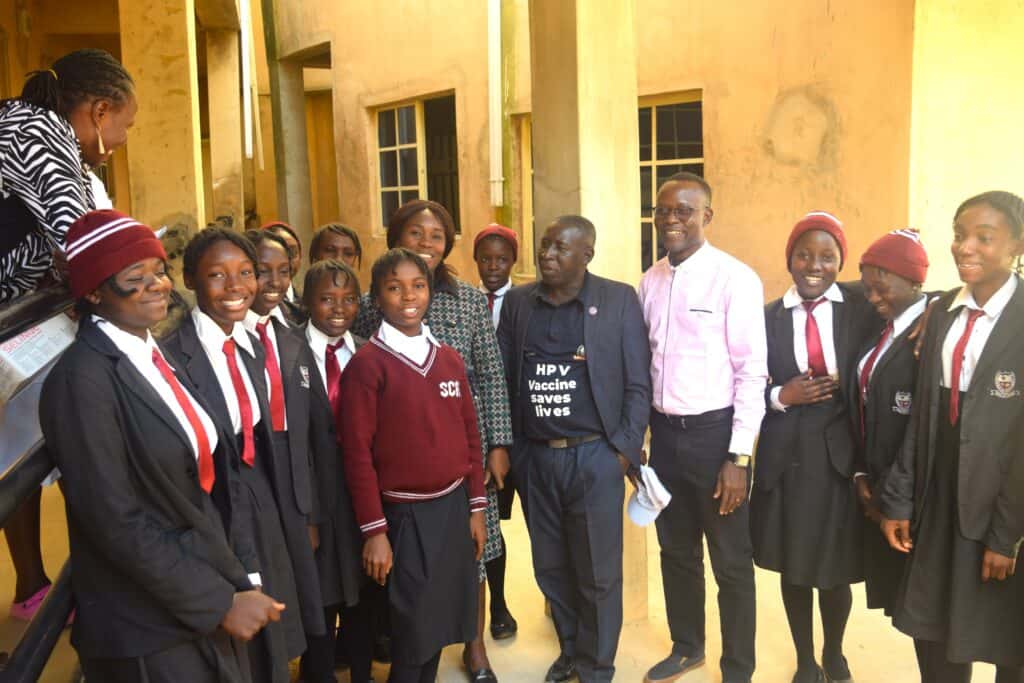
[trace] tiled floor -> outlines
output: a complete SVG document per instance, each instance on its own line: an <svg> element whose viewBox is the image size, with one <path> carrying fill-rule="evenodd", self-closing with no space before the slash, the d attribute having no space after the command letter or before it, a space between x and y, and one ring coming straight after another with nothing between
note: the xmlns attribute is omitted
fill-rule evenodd
<svg viewBox="0 0 1024 683"><path fill-rule="evenodd" d="M557 646L550 620L544 616L542 599L533 581L527 537L518 508L514 519L504 527L510 553L508 588L509 602L520 625L519 636L509 641L488 643L492 664L502 683L540 682L550 662L557 656ZM857 683L914 683L918 680L911 642L893 629L880 613L864 610L863 590L855 589L855 601L846 642L846 652ZM640 683L646 668L666 654L670 646L666 627L656 540L652 530L648 538L650 619L643 623L628 624L623 630L617 662L617 680ZM779 594L777 575L758 571L758 668L754 680L765 683L789 683L794 667L793 650ZM43 545L47 569L55 576L68 552L62 501L56 486L43 492ZM14 578L5 543L0 545L0 650L11 650L24 626L7 618L7 611L12 597ZM721 646L714 586L708 585L708 665L680 679L682 683L713 683L721 680L717 664ZM75 669L75 657L65 635L41 680L47 683L68 683ZM461 669L460 648L451 647L445 652L438 680L447 683L458 683L467 680ZM991 666L976 666L974 682L989 683L995 679ZM375 670L376 681L386 680L385 666ZM346 674L339 672L338 681L348 681Z"/></svg>

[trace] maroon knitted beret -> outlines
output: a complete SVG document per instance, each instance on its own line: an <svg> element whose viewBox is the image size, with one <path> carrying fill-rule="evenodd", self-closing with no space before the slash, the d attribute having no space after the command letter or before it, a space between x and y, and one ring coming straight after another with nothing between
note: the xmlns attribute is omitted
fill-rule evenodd
<svg viewBox="0 0 1024 683"><path fill-rule="evenodd" d="M168 259L165 250L151 228L116 210L95 210L87 213L72 223L67 233L65 251L67 259L71 292L77 300L96 290L104 280L133 264L148 258Z"/></svg>
<svg viewBox="0 0 1024 683"><path fill-rule="evenodd" d="M492 223L474 237L474 257L476 256L476 252L479 245L486 238L492 236L497 236L503 238L511 245L513 252L513 259L517 261L518 255L518 241L516 233L509 228L498 224Z"/></svg>
<svg viewBox="0 0 1024 683"><path fill-rule="evenodd" d="M918 231L914 229L903 229L893 231L876 240L864 253L860 261L860 266L874 266L900 276L914 283L920 284L925 281L929 264L928 256L921 242Z"/></svg>
<svg viewBox="0 0 1024 683"><path fill-rule="evenodd" d="M793 228L786 245L786 262L788 270L795 244L804 233L814 230L820 230L828 233L835 239L840 249L840 270L846 259L847 245L845 235L843 231L842 224L836 216L824 211L812 211L799 220Z"/></svg>

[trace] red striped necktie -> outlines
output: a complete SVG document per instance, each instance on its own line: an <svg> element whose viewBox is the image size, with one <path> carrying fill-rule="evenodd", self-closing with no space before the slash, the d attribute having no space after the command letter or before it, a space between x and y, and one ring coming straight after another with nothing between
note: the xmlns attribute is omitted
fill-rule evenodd
<svg viewBox="0 0 1024 683"><path fill-rule="evenodd" d="M152 358L154 364L171 389L173 394L186 417L195 436L198 455L198 474L200 486L206 493L210 493L215 481L215 474L210 445L207 433L200 419L186 393L170 367L157 349L153 349Z"/></svg>
<svg viewBox="0 0 1024 683"><path fill-rule="evenodd" d="M966 349L968 343L975 324L984 311L971 308L968 313L965 329L953 350L950 383L949 417L951 425L956 425L959 415L959 399L961 372Z"/></svg>
<svg viewBox="0 0 1024 683"><path fill-rule="evenodd" d="M234 340L229 338L224 342L223 349L227 362L238 405L242 425L243 445L242 460L250 467L254 466L255 456L253 414L249 395L239 369L236 353L236 346Z"/></svg>
<svg viewBox="0 0 1024 683"><path fill-rule="evenodd" d="M828 372L817 322L813 314L813 309L826 300L824 296L815 301L804 301L803 305L806 311L806 318L805 331L808 367L814 377L822 377L828 375Z"/></svg>
<svg viewBox="0 0 1024 683"><path fill-rule="evenodd" d="M496 299L496 294L493 292L486 292L488 306L489 310L493 313L495 303Z"/></svg>
<svg viewBox="0 0 1024 683"><path fill-rule="evenodd" d="M256 325L259 338L265 351L266 361L265 366L270 379L270 410L273 430L277 432L285 431L285 403L282 376L276 351L267 331L267 326L271 321L267 320Z"/></svg>

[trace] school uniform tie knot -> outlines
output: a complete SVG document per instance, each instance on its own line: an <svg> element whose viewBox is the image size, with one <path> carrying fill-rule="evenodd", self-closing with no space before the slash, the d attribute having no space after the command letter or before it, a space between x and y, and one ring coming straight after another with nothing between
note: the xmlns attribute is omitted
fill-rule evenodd
<svg viewBox="0 0 1024 683"><path fill-rule="evenodd" d="M257 324L256 328L261 344L264 349L266 358L265 365L270 381L270 408L273 431L280 432L286 430L285 417L285 402L283 390L283 381L278 358L275 347L270 338L267 328L270 321L268 319Z"/></svg>
<svg viewBox="0 0 1024 683"><path fill-rule="evenodd" d="M818 305L826 301L825 296L813 301L806 301L802 302L806 315L805 331L808 367L811 371L813 376L820 377L828 375L827 365L825 359L819 329L813 311Z"/></svg>
<svg viewBox="0 0 1024 683"><path fill-rule="evenodd" d="M254 466L255 454L253 415L249 394L244 382L237 362L236 345L233 339L229 338L224 343L222 349L225 355L240 414L243 442L242 461L250 467Z"/></svg>
<svg viewBox="0 0 1024 683"><path fill-rule="evenodd" d="M333 344L328 343L325 350L326 380L329 402L334 416L337 417L340 405L340 385L341 373L340 366L337 359L337 350L344 345L344 339L340 339L339 341Z"/></svg>
<svg viewBox="0 0 1024 683"><path fill-rule="evenodd" d="M210 493L215 481L215 474L210 445L207 433L189 398L169 365L155 347L152 354L152 361L170 388L184 414L194 434L196 441L198 472L200 486L206 493Z"/></svg>
<svg viewBox="0 0 1024 683"><path fill-rule="evenodd" d="M964 331L953 349L950 383L949 418L951 425L956 425L959 415L959 399L961 374L966 348L977 319L985 312L979 309L969 309Z"/></svg>

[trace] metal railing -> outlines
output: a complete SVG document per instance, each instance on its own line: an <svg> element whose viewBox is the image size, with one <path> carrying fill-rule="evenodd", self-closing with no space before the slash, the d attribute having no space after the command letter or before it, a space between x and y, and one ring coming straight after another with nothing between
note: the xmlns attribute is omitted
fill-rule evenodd
<svg viewBox="0 0 1024 683"><path fill-rule="evenodd" d="M71 563L67 561L36 614L0 671L0 683L30 683L38 680L50 657L73 608L71 580ZM44 444L39 442L0 475L0 526L4 525L27 497L35 491L53 468L53 464ZM0 308L0 344L67 307L69 299L66 289L52 288L30 294Z"/></svg>

